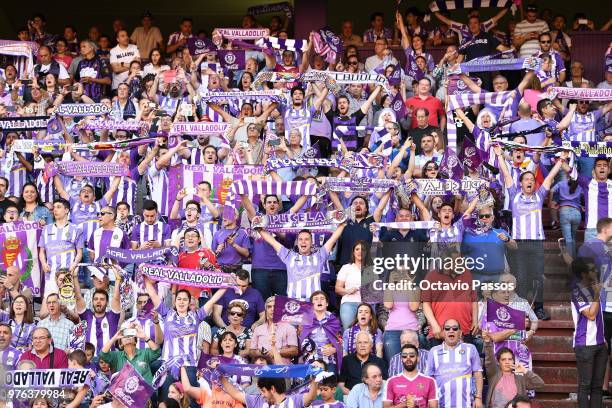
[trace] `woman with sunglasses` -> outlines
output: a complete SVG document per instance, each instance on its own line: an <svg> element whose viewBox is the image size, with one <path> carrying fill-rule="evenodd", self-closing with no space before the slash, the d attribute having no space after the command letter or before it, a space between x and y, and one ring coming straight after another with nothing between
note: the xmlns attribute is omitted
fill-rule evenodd
<svg viewBox="0 0 612 408"><path fill-rule="evenodd" d="M225 351L222 344L224 334L228 333L232 333L236 339L237 345L236 353L242 356L247 357L249 354L251 339L253 336L253 331L249 328L243 326L242 324L246 315L246 309L244 305L241 301L231 301L228 307L228 325L219 329L213 338L211 353L215 355L220 354L224 355Z"/></svg>

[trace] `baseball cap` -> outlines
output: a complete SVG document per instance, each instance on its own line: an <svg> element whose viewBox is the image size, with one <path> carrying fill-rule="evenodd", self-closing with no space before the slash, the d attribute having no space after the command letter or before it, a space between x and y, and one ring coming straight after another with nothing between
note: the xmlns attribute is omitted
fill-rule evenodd
<svg viewBox="0 0 612 408"><path fill-rule="evenodd" d="M538 10L538 9L537 5L533 4L529 4L531 5L527 5L526 10L528 12L537 12Z"/></svg>

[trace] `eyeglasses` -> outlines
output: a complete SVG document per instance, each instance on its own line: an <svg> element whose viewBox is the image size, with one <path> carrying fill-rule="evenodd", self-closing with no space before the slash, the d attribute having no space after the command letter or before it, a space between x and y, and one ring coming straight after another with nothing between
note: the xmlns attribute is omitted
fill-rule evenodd
<svg viewBox="0 0 612 408"><path fill-rule="evenodd" d="M98 216L108 215L112 215L112 213L110 212L100 212L99 211Z"/></svg>
<svg viewBox="0 0 612 408"><path fill-rule="evenodd" d="M350 61L349 60L348 65L357 65L360 63L357 61Z"/></svg>
<svg viewBox="0 0 612 408"><path fill-rule="evenodd" d="M541 44L550 44L551 43L550 39L549 41L540 41Z"/></svg>
<svg viewBox="0 0 612 408"><path fill-rule="evenodd" d="M488 213L490 214L479 214L478 217L480 219L491 218L492 216L492 214Z"/></svg>
<svg viewBox="0 0 612 408"><path fill-rule="evenodd" d="M401 358L415 358L417 355L414 353L401 353Z"/></svg>
<svg viewBox="0 0 612 408"><path fill-rule="evenodd" d="M444 329L446 331L459 331L459 326L445 326Z"/></svg>
<svg viewBox="0 0 612 408"><path fill-rule="evenodd" d="M242 312L229 312L230 316L244 317L242 316L244 316Z"/></svg>

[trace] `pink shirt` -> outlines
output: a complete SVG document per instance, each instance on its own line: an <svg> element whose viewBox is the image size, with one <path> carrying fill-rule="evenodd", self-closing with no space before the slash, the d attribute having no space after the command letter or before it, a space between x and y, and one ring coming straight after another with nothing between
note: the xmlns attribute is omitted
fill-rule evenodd
<svg viewBox="0 0 612 408"><path fill-rule="evenodd" d="M404 330L409 329L414 330L418 330L419 326L418 320L415 312L411 311L409 306L409 302L400 302L394 301L393 307L391 308L385 330Z"/></svg>
<svg viewBox="0 0 612 408"><path fill-rule="evenodd" d="M280 350L284 347L289 346L298 346L298 341L296 329L288 323L276 323L275 328L277 348ZM269 335L270 337L270 329L267 323L259 326L254 330L252 339L251 340L251 349L261 350L262 347L270 351ZM290 363L290 359L284 359L286 364Z"/></svg>
<svg viewBox="0 0 612 408"><path fill-rule="evenodd" d="M390 401L394 405L405 403L408 395L413 395L415 406L419 408L428 408L428 402L437 400L437 388L436 383L433 378L419 373L412 380L403 373L388 379L387 383L385 401Z"/></svg>

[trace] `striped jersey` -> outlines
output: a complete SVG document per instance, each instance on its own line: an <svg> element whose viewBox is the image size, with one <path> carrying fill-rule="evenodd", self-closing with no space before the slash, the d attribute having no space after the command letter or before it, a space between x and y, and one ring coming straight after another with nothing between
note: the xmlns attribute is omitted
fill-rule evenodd
<svg viewBox="0 0 612 408"><path fill-rule="evenodd" d="M578 175L578 183L582 188L585 193L585 210L586 228L596 228L597 221L602 218L612 217L612 207L611 203L612 195L612 180L608 179L606 181L600 182L593 178L589 178L582 175Z"/></svg>
<svg viewBox="0 0 612 408"><path fill-rule="evenodd" d="M480 358L476 347L472 344L460 342L452 349L448 348L445 343L434 347L429 351L428 358L426 375L433 377L436 381L438 389L438 396L439 406L447 408L471 408L473 403L472 396L472 373L482 371Z"/></svg>
<svg viewBox="0 0 612 408"><path fill-rule="evenodd" d="M287 296L291 298L300 299L308 299L313 292L321 289L321 275L326 269L329 256L326 249L323 247L309 255L301 255L294 251L282 246L277 254L279 258L287 267Z"/></svg>
<svg viewBox="0 0 612 408"><path fill-rule="evenodd" d="M0 350L0 367L3 367L7 369L14 369L17 367L17 363L22 353L21 351L9 345L5 348Z"/></svg>
<svg viewBox="0 0 612 408"><path fill-rule="evenodd" d="M187 316L180 316L174 309L170 310L163 301L157 308L157 312L164 318L164 341L161 360L167 360L173 357L180 356L188 356L188 361L185 365L193 365L197 363L199 347L197 343L198 327L200 323L206 319L208 315L203 306L196 311L189 311Z"/></svg>
<svg viewBox="0 0 612 408"><path fill-rule="evenodd" d="M94 257L93 262L101 262L106 252L109 247L113 248L130 249L129 239L124 231L118 227L116 227L111 230L100 228L96 229L90 238L88 245L88 249L94 252ZM112 277L115 274L111 274Z"/></svg>
<svg viewBox="0 0 612 408"><path fill-rule="evenodd" d="M450 29L458 34L460 46L464 46L469 41L473 38L473 34L471 33L467 24L463 24L454 22L450 25ZM487 32L494 27L495 27L496 23L492 19L488 19L490 20L485 21L480 24L480 31Z"/></svg>
<svg viewBox="0 0 612 408"><path fill-rule="evenodd" d="M160 215L168 217L170 215L171 205L169 194L169 182L167 170L164 168L158 169L154 160L149 166L147 170L147 180L150 189L151 199L157 203Z"/></svg>
<svg viewBox="0 0 612 408"><path fill-rule="evenodd" d="M603 317L602 308L600 307L594 320L589 320L582 312L590 307L595 295L594 290L590 287L585 287L578 283L573 287L571 298L571 307L572 317L575 328L573 336L573 347L578 347L591 346L605 344Z"/></svg>
<svg viewBox="0 0 612 408"><path fill-rule="evenodd" d="M461 218L454 223L448 228L432 229L430 231L430 241L437 243L449 243L462 242L465 229L464 217L459 217Z"/></svg>
<svg viewBox="0 0 612 408"><path fill-rule="evenodd" d="M99 226L99 221L98 214L101 210L101 208L107 205L106 199L103 198L90 204L84 204L77 198L73 199L71 196L70 200L71 210L70 216L71 222L78 225L83 232L83 238L85 243L88 243L90 238L93 233Z"/></svg>
<svg viewBox="0 0 612 408"><path fill-rule="evenodd" d="M542 208L546 197L549 190L544 186L540 186L538 190L533 194L529 195L524 194L518 186L514 185L508 188L509 200L513 223L512 230L512 238L522 240L545 240L542 219Z"/></svg>
<svg viewBox="0 0 612 408"><path fill-rule="evenodd" d="M596 124L602 116L602 109L592 111L585 114L581 114L575 111L572 117L568 130L569 140L583 142L594 142L599 141L596 131Z"/></svg>
<svg viewBox="0 0 612 408"><path fill-rule="evenodd" d="M79 314L80 319L87 321L86 341L92 343L96 349L96 353L97 355L102 348L114 335L117 332L120 314L113 311L108 311L101 317L97 317L92 310L86 309L85 311Z"/></svg>
<svg viewBox="0 0 612 408"><path fill-rule="evenodd" d="M286 140L289 140L289 134L291 130L298 129L302 137L302 146L305 147L310 146L310 126L317 109L313 106L307 107L303 106L300 108L296 109L287 105L283 113L283 118L285 126L285 136Z"/></svg>
<svg viewBox="0 0 612 408"><path fill-rule="evenodd" d="M132 233L131 242L137 242L139 245L147 241L157 241L160 245L164 246L164 241L170 239L170 230L169 226L161 221L157 221L152 224L148 224L144 221L135 227Z"/></svg>
<svg viewBox="0 0 612 408"><path fill-rule="evenodd" d="M135 322L139 323L143 329L144 332L151 340L156 341L155 332L155 326L152 319L147 317L144 318L139 316L135 316L127 320L128 323ZM137 339L136 345L137 349L143 349L150 348L147 342L143 339ZM163 332L164 328L162 319L158 321Z"/></svg>
<svg viewBox="0 0 612 408"><path fill-rule="evenodd" d="M84 245L83 236L83 232L80 227L75 224L69 222L64 226L60 227L56 223L50 224L45 226L41 234L38 244L39 247L45 250L47 262L50 266L52 273L56 272L60 268L68 268L74 260L76 256L77 249L82 249Z"/></svg>

